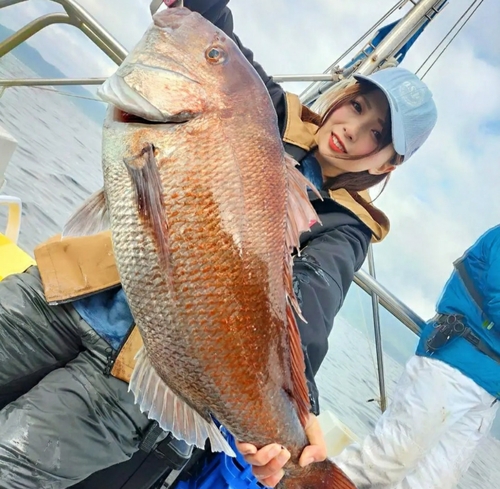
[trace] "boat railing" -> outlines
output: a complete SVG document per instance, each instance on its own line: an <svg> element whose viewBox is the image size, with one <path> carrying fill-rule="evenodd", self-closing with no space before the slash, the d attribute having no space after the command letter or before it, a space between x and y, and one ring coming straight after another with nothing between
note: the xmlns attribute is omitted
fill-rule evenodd
<svg viewBox="0 0 500 489"><path fill-rule="evenodd" d="M354 282L363 290L370 295L374 294L377 296L379 304L403 324L412 332L419 336L425 324L425 320L422 318L403 302L390 292L369 274L362 269L355 273Z"/></svg>
<svg viewBox="0 0 500 489"><path fill-rule="evenodd" d="M65 12L52 13L37 18L0 43L0 58L47 26L55 24L69 24L79 29L114 62L119 66L129 52L88 12L74 0L49 0L61 5ZM357 40L355 44L343 54L342 58L348 55L360 42L366 42L366 46L361 51L367 56L367 46L371 50L363 65L356 68L361 70L366 74L381 67L385 62L389 62L401 46L407 40L426 22L430 21L440 10L446 4L446 0L411 0L415 7L399 21L393 33L384 40L380 46L372 46L370 37L377 26L391 14L405 5L410 0L399 0L393 8L370 30ZM303 93L301 98L305 104L310 103L321 93L340 79L334 67L330 67L326 73L317 74L273 75L274 79L279 82L301 81L306 82L316 82ZM66 79L40 79L22 79L0 80L0 87L18 86L71 85L94 85L103 83L104 78ZM24 2L30 0L0 0L0 9ZM151 0L151 12L153 13L158 9L162 2L158 0Z"/></svg>
<svg viewBox="0 0 500 489"><path fill-rule="evenodd" d="M102 25L74 0L50 0L61 5L65 12L53 13L42 16L34 20L0 43L0 58L44 28L50 25L57 24L67 24L72 25L79 29L111 59L117 64L121 64L127 54L127 50L112 36L105 29ZM30 0L0 0L0 9L24 2Z"/></svg>

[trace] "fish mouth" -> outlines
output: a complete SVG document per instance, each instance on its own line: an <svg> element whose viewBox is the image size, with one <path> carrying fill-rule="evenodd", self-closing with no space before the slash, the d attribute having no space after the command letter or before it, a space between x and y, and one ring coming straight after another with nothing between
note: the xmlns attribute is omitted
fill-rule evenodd
<svg viewBox="0 0 500 489"><path fill-rule="evenodd" d="M132 122L132 120L150 122L164 122L165 117L160 113L162 112L134 90L119 76L113 75L98 89L98 94L101 99L109 104L109 106L114 108L113 115L113 119L117 122Z"/></svg>
<svg viewBox="0 0 500 489"><path fill-rule="evenodd" d="M168 124L168 122L154 121L144 118L140 116L123 110L115 106L111 106L112 108L112 118L113 122L121 123L126 124L142 124L147 125L164 124Z"/></svg>
<svg viewBox="0 0 500 489"><path fill-rule="evenodd" d="M108 103L112 117L113 122L121 123L136 124L148 124L146 125L161 124L179 123L186 122L193 118L195 114L184 112L173 114L169 114L161 110L128 85L122 77L114 75L107 79L104 83L98 90L98 95L103 101Z"/></svg>

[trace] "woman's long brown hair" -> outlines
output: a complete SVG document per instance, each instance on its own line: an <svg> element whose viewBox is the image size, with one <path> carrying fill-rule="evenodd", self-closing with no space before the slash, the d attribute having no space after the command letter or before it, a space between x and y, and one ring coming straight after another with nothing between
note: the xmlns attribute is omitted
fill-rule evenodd
<svg viewBox="0 0 500 489"><path fill-rule="evenodd" d="M368 82L359 81L339 90L333 90L322 97L322 103L319 104L319 111L324 113L317 118L318 129L322 127L332 112L344 104L350 102L360 95L366 94L378 89L376 86ZM389 173L377 175L373 175L366 171L360 172L350 172L344 173L335 177L327 177L323 185L323 190L334 190L342 188L355 192L368 189L384 181L385 183L379 195L384 191L388 181ZM359 156L340 155L337 157L349 160L354 160L364 158L378 152L387 146L392 143L391 124L391 118L389 110L382 131L382 136L377 147L369 155ZM388 163L394 165L398 165L402 163L403 158L399 155L395 153Z"/></svg>

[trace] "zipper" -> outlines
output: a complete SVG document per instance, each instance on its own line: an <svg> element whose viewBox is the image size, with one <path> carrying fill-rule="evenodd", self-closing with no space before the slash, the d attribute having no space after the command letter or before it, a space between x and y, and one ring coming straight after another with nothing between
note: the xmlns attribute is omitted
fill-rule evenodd
<svg viewBox="0 0 500 489"><path fill-rule="evenodd" d="M318 264L314 263L315 262L309 260L306 255L301 254L300 256L296 256L294 262L302 264L307 268L311 269L316 275L322 278L327 285L330 285L328 278L334 283L336 282L334 278ZM300 275L300 271L298 271L296 275ZM298 277L298 278L300 282L300 278Z"/></svg>
<svg viewBox="0 0 500 489"><path fill-rule="evenodd" d="M134 322L131 326L124 337L121 343L119 348L115 351L112 347L108 347L105 351L107 356L105 368L104 368L103 372L106 377L109 377L116 361L124 346L128 340L133 330L136 326Z"/></svg>

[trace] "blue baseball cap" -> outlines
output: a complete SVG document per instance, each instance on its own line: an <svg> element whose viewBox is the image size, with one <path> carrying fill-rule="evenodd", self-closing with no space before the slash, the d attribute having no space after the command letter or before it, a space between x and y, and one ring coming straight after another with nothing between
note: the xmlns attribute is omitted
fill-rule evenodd
<svg viewBox="0 0 500 489"><path fill-rule="evenodd" d="M392 125L391 129L393 145L396 152L403 157L403 161L407 160L427 139L435 125L437 120L437 111L432 94L427 85L411 72L401 67L392 67L377 71L369 75L354 74L355 79L369 82L375 85L386 95L390 108Z"/></svg>

